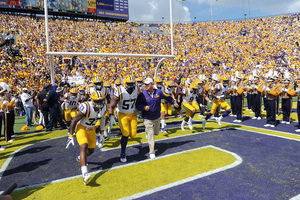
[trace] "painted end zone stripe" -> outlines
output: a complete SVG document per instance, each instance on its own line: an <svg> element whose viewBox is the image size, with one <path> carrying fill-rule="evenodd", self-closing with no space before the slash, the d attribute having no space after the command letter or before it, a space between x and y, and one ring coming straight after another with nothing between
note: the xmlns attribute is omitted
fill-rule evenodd
<svg viewBox="0 0 300 200"><path fill-rule="evenodd" d="M289 139L293 140L300 141L300 135L286 132L274 130L267 129L263 128L259 128L242 124L238 123L234 123L226 122L222 121L223 126L226 125L231 125L240 126L234 128L238 128L241 130L248 130L257 131L257 132L272 136L277 136L282 138ZM217 128L215 127L217 126L213 125L217 122L209 120L206 126L206 128ZM194 119L198 121L202 121L204 120ZM215 122L215 123L208 123L210 122Z"/></svg>
<svg viewBox="0 0 300 200"><path fill-rule="evenodd" d="M242 159L241 157L236 154L223 149L212 146L210 147L218 150L232 155L237 160L233 163L229 165L213 170L199 174L195 176L191 177L175 182L159 187L152 189L147 191L123 198L122 199L122 200L133 199L139 198L156 192L160 191L176 186L189 182L205 177L216 173L230 169L235 167L241 164L243 160Z"/></svg>
<svg viewBox="0 0 300 200"><path fill-rule="evenodd" d="M300 194L290 199L291 200L300 200Z"/></svg>
<svg viewBox="0 0 300 200"><path fill-rule="evenodd" d="M25 190L19 190L26 188L21 188L14 192L14 197L22 198L25 193L27 198L46 199L58 199L64 196L72 197L72 191L76 185L76 199L83 199L97 195L97 199L117 199L129 195L134 195L126 198L140 197L154 192L181 184L232 168L242 163L242 159L237 155L231 152L212 146L206 146L186 151L159 157L153 160L148 159L137 163L132 163L108 169L95 172L92 180L89 186L84 186L82 182L82 178L77 176L72 180L66 181L66 179L62 179L51 182L56 184L47 185L43 184L35 185L35 187L29 187ZM182 171L182 162L186 163ZM146 192L140 192L146 190Z"/></svg>

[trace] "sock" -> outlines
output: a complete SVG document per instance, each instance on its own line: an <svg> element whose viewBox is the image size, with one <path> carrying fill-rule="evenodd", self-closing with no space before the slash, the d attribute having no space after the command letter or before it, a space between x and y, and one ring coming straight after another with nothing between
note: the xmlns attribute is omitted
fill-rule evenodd
<svg viewBox="0 0 300 200"><path fill-rule="evenodd" d="M188 123L191 124L192 124L192 117L189 117L189 119Z"/></svg>
<svg viewBox="0 0 300 200"><path fill-rule="evenodd" d="M210 112L206 117L205 120L208 120L212 115Z"/></svg>
<svg viewBox="0 0 300 200"><path fill-rule="evenodd" d="M186 121L184 119L182 122L183 127L185 125Z"/></svg>
<svg viewBox="0 0 300 200"><path fill-rule="evenodd" d="M224 116L220 116L219 119L221 121L223 117Z"/></svg>
<svg viewBox="0 0 300 200"><path fill-rule="evenodd" d="M83 177L85 173L88 173L87 166L82 166L81 169Z"/></svg>
<svg viewBox="0 0 300 200"><path fill-rule="evenodd" d="M122 136L121 141L121 156L125 156L125 152L128 140L128 137Z"/></svg>
<svg viewBox="0 0 300 200"><path fill-rule="evenodd" d="M164 129L165 125L165 120L161 120L161 128Z"/></svg>
<svg viewBox="0 0 300 200"><path fill-rule="evenodd" d="M231 109L227 110L222 114L222 117L225 117L231 113Z"/></svg>

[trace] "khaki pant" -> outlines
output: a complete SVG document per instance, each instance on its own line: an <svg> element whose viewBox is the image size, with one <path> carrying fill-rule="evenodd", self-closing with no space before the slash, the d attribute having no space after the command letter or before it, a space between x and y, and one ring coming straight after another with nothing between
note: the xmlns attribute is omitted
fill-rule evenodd
<svg viewBox="0 0 300 200"><path fill-rule="evenodd" d="M153 120L144 119L144 123L146 132L146 136L148 140L149 148L149 154L155 154L154 148L155 142L155 140L154 135L158 135L160 130L160 118Z"/></svg>

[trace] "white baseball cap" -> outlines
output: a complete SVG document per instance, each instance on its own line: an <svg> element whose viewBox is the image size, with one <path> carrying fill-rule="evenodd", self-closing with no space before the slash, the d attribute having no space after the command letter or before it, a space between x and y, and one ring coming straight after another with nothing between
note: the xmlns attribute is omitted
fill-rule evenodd
<svg viewBox="0 0 300 200"><path fill-rule="evenodd" d="M146 78L145 82L144 83L144 84L148 84L153 83L153 79L151 78Z"/></svg>

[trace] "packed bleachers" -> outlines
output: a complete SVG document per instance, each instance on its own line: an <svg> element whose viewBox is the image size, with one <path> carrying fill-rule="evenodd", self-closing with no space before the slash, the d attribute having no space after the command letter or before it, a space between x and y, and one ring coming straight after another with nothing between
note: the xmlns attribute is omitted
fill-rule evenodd
<svg viewBox="0 0 300 200"><path fill-rule="evenodd" d="M236 22L232 21L208 22L174 25L174 43L176 59L167 61L168 66L162 74L163 78L169 78L178 72L184 72L190 76L200 73L209 74L225 69L229 74L237 70L242 70L246 73L259 63L263 68L275 67L279 70L284 69L287 65L293 73L298 73L298 48L297 43L299 32L299 22L298 15L289 15L269 18L262 18ZM165 34L160 34L148 32L140 32L129 23L107 23L91 21L75 21L56 19L49 22L51 51L104 52L157 54L170 54L169 25L158 25L159 29L163 30ZM7 54L4 47L1 51L1 78L13 85L20 85L35 86L38 81L42 86L49 78L49 60L45 55L46 48L44 18L32 18L25 16L9 15L1 14L0 23L0 33L5 34L11 31L16 31L20 38L16 45L23 57L15 62ZM110 79L117 77L121 74L132 73L137 76L144 72L145 77L154 73L153 67L156 60L143 58L127 58L77 57L73 67L68 67L62 64L62 58L58 56L55 59L56 79L59 80L64 76L76 71L80 71L88 76L101 71ZM24 83L23 77L31 81ZM218 63L224 63L222 68Z"/></svg>

